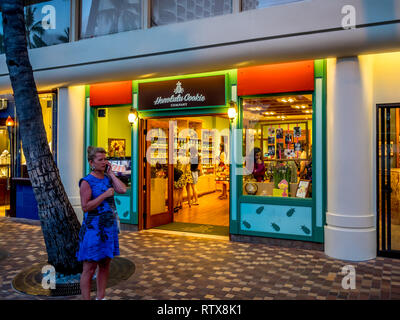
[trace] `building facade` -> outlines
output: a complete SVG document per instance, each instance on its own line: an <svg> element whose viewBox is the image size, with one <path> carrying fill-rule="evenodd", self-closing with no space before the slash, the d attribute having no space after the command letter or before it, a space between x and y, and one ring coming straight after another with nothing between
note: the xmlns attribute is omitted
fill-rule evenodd
<svg viewBox="0 0 400 320"><path fill-rule="evenodd" d="M51 106L49 137L65 188L81 220L78 180L89 171L84 151L88 145L99 145L106 149L115 170L130 187L127 194L117 196L118 211L122 222L140 229L156 227L179 220L179 188L174 188L174 171L178 166L180 149L186 151L195 146L201 155L202 168L197 187L202 199L221 193L222 197L209 202L219 204L213 210L221 214L221 225L227 227L232 240L256 237L298 241L322 244L327 255L344 260L368 260L380 255L397 255L400 250L399 234L400 194L398 190L400 107L399 81L400 67L400 7L398 1L388 0L377 2L363 0L253 1L162 1L138 0L126 1L117 8L109 1L54 0L27 2L26 14L41 22L43 34L29 33L30 57L39 91L47 101L46 108ZM34 199L29 200L29 186L22 169L14 173L16 207L27 201L26 206L34 207ZM259 175L254 171L243 171L248 150L258 150L266 171ZM6 95L11 93L5 55L0 55L0 93ZM13 168L22 167L23 155L16 141ZM132 125L127 121L132 108L140 117ZM238 115L229 117L228 111L233 104ZM228 165L220 166L222 151ZM19 139L17 118L14 141ZM28 210L17 210L16 216L22 216ZM185 200L189 191L185 189L182 195ZM230 198L224 200L226 189ZM208 157L217 163L205 161Z"/></svg>

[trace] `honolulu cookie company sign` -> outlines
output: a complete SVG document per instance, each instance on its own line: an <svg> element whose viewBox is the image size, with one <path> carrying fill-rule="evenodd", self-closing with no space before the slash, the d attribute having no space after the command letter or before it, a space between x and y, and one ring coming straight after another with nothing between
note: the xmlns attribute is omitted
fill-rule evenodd
<svg viewBox="0 0 400 320"><path fill-rule="evenodd" d="M171 97L164 98L159 96L154 102L155 107L156 106L160 104L166 104L170 103L172 107L173 106L186 106L188 101L195 101L202 102L206 100L206 97L202 94L196 93L195 97L188 93L183 96L184 91L185 91L180 81L176 82L176 87L174 91L174 95L169 96Z"/></svg>
<svg viewBox="0 0 400 320"><path fill-rule="evenodd" d="M193 107L221 106L226 104L225 89L225 75L215 76L206 77L171 80L139 84L139 110L172 108Z"/></svg>

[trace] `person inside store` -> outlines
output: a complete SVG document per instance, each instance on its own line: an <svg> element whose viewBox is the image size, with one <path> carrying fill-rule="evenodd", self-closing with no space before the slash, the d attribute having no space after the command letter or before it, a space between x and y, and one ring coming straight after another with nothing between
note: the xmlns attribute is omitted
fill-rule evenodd
<svg viewBox="0 0 400 320"><path fill-rule="evenodd" d="M182 156L178 158L176 166L174 166L174 202L176 198L176 201L174 207L174 211L175 213L179 212L179 210L183 208L183 191L186 186L187 183L186 178L187 180L187 175L185 172L186 168L185 167L185 158L184 160Z"/></svg>
<svg viewBox="0 0 400 320"><path fill-rule="evenodd" d="M300 170L300 174L299 172L300 179L309 180L310 182L309 194L308 197L312 197L312 155L311 151L310 151L309 158L307 161L303 161L301 162L305 164L303 166ZM310 145L310 150L313 150L312 149L312 147Z"/></svg>
<svg viewBox="0 0 400 320"><path fill-rule="evenodd" d="M157 162L156 165L156 177L159 178L165 178L165 174L164 169L161 164Z"/></svg>
<svg viewBox="0 0 400 320"><path fill-rule="evenodd" d="M196 187L196 185L198 181L200 169L199 167L200 165L200 159L199 157L197 148L193 147L192 146L189 150L190 156L190 167L192 179L192 183L188 182L187 186L188 190L190 187L190 194L189 191L187 195L192 194L194 199L193 205L199 205L198 200L198 195ZM188 198L189 204L192 200Z"/></svg>
<svg viewBox="0 0 400 320"><path fill-rule="evenodd" d="M262 159L262 153L260 148L256 147L255 147L253 153L254 151L254 165L252 174L257 181L257 182L261 182L264 181L266 168L265 167L264 161Z"/></svg>
<svg viewBox="0 0 400 320"><path fill-rule="evenodd" d="M183 170L183 174L185 181L185 185L187 193L187 199L189 208L191 208L191 189L190 185L193 185L194 181L192 175L190 159L190 153L189 149L188 149L185 155Z"/></svg>
<svg viewBox="0 0 400 320"><path fill-rule="evenodd" d="M312 181L312 155L310 151L309 158L307 161L302 161L303 166L301 167L300 172L299 174L301 179L309 180ZM312 150L311 148L310 146L310 150Z"/></svg>
<svg viewBox="0 0 400 320"><path fill-rule="evenodd" d="M218 197L220 200L227 199L227 187L228 181L227 183L227 178L229 175L229 169L225 162L226 162L225 146L223 142L220 145L220 153L218 157L217 158L217 164L218 162L217 169L217 182L221 183L222 185L222 194Z"/></svg>
<svg viewBox="0 0 400 320"><path fill-rule="evenodd" d="M307 161L303 161L307 159L306 145L305 142L301 142L301 152L300 157L299 172L300 178L303 172L304 172Z"/></svg>
<svg viewBox="0 0 400 320"><path fill-rule="evenodd" d="M119 232L119 220L114 199L114 192L122 194L126 193L126 186L114 174L111 169L111 165L106 156L106 151L102 148L89 146L87 150L87 156L91 171L88 175L79 181L81 204L84 213L84 217L79 234L79 247L76 254L77 260L83 262L83 270L81 275L80 286L83 300L90 300L91 281L96 270L98 268L96 279L97 285L97 295L96 300L106 300L105 294L109 273L111 260L120 254L118 234Z"/></svg>

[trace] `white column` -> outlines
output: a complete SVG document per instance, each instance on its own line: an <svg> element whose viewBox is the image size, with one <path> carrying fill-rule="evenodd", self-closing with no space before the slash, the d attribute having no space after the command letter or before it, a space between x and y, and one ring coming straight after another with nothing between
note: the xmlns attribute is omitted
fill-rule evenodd
<svg viewBox="0 0 400 320"><path fill-rule="evenodd" d="M373 159L372 155L373 145L373 122L372 87L373 81L371 64L368 57L350 57L328 60L328 71L327 134L327 205L325 233L325 253L331 257L344 260L361 261L376 258L376 237L375 218L371 199L373 195Z"/></svg>
<svg viewBox="0 0 400 320"><path fill-rule="evenodd" d="M85 86L73 86L75 87L61 88L58 91L58 157L57 162L63 184L67 194L80 222L83 220L83 213L81 207L79 189L78 184L84 173L84 162L86 155L84 148L84 135L85 101Z"/></svg>

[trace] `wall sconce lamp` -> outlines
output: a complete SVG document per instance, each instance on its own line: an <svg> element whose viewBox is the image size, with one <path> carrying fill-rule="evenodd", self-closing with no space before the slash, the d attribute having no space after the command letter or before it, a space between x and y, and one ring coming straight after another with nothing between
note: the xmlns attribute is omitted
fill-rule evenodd
<svg viewBox="0 0 400 320"><path fill-rule="evenodd" d="M235 102L231 101L230 104L230 106L228 110L228 116L231 121L233 121L237 116L237 106Z"/></svg>
<svg viewBox="0 0 400 320"><path fill-rule="evenodd" d="M8 117L6 121L6 126L9 127L14 127L15 123L13 119L9 116Z"/></svg>
<svg viewBox="0 0 400 320"><path fill-rule="evenodd" d="M129 114L128 116L128 120L131 125L135 124L138 119L138 113L136 109L131 109Z"/></svg>

